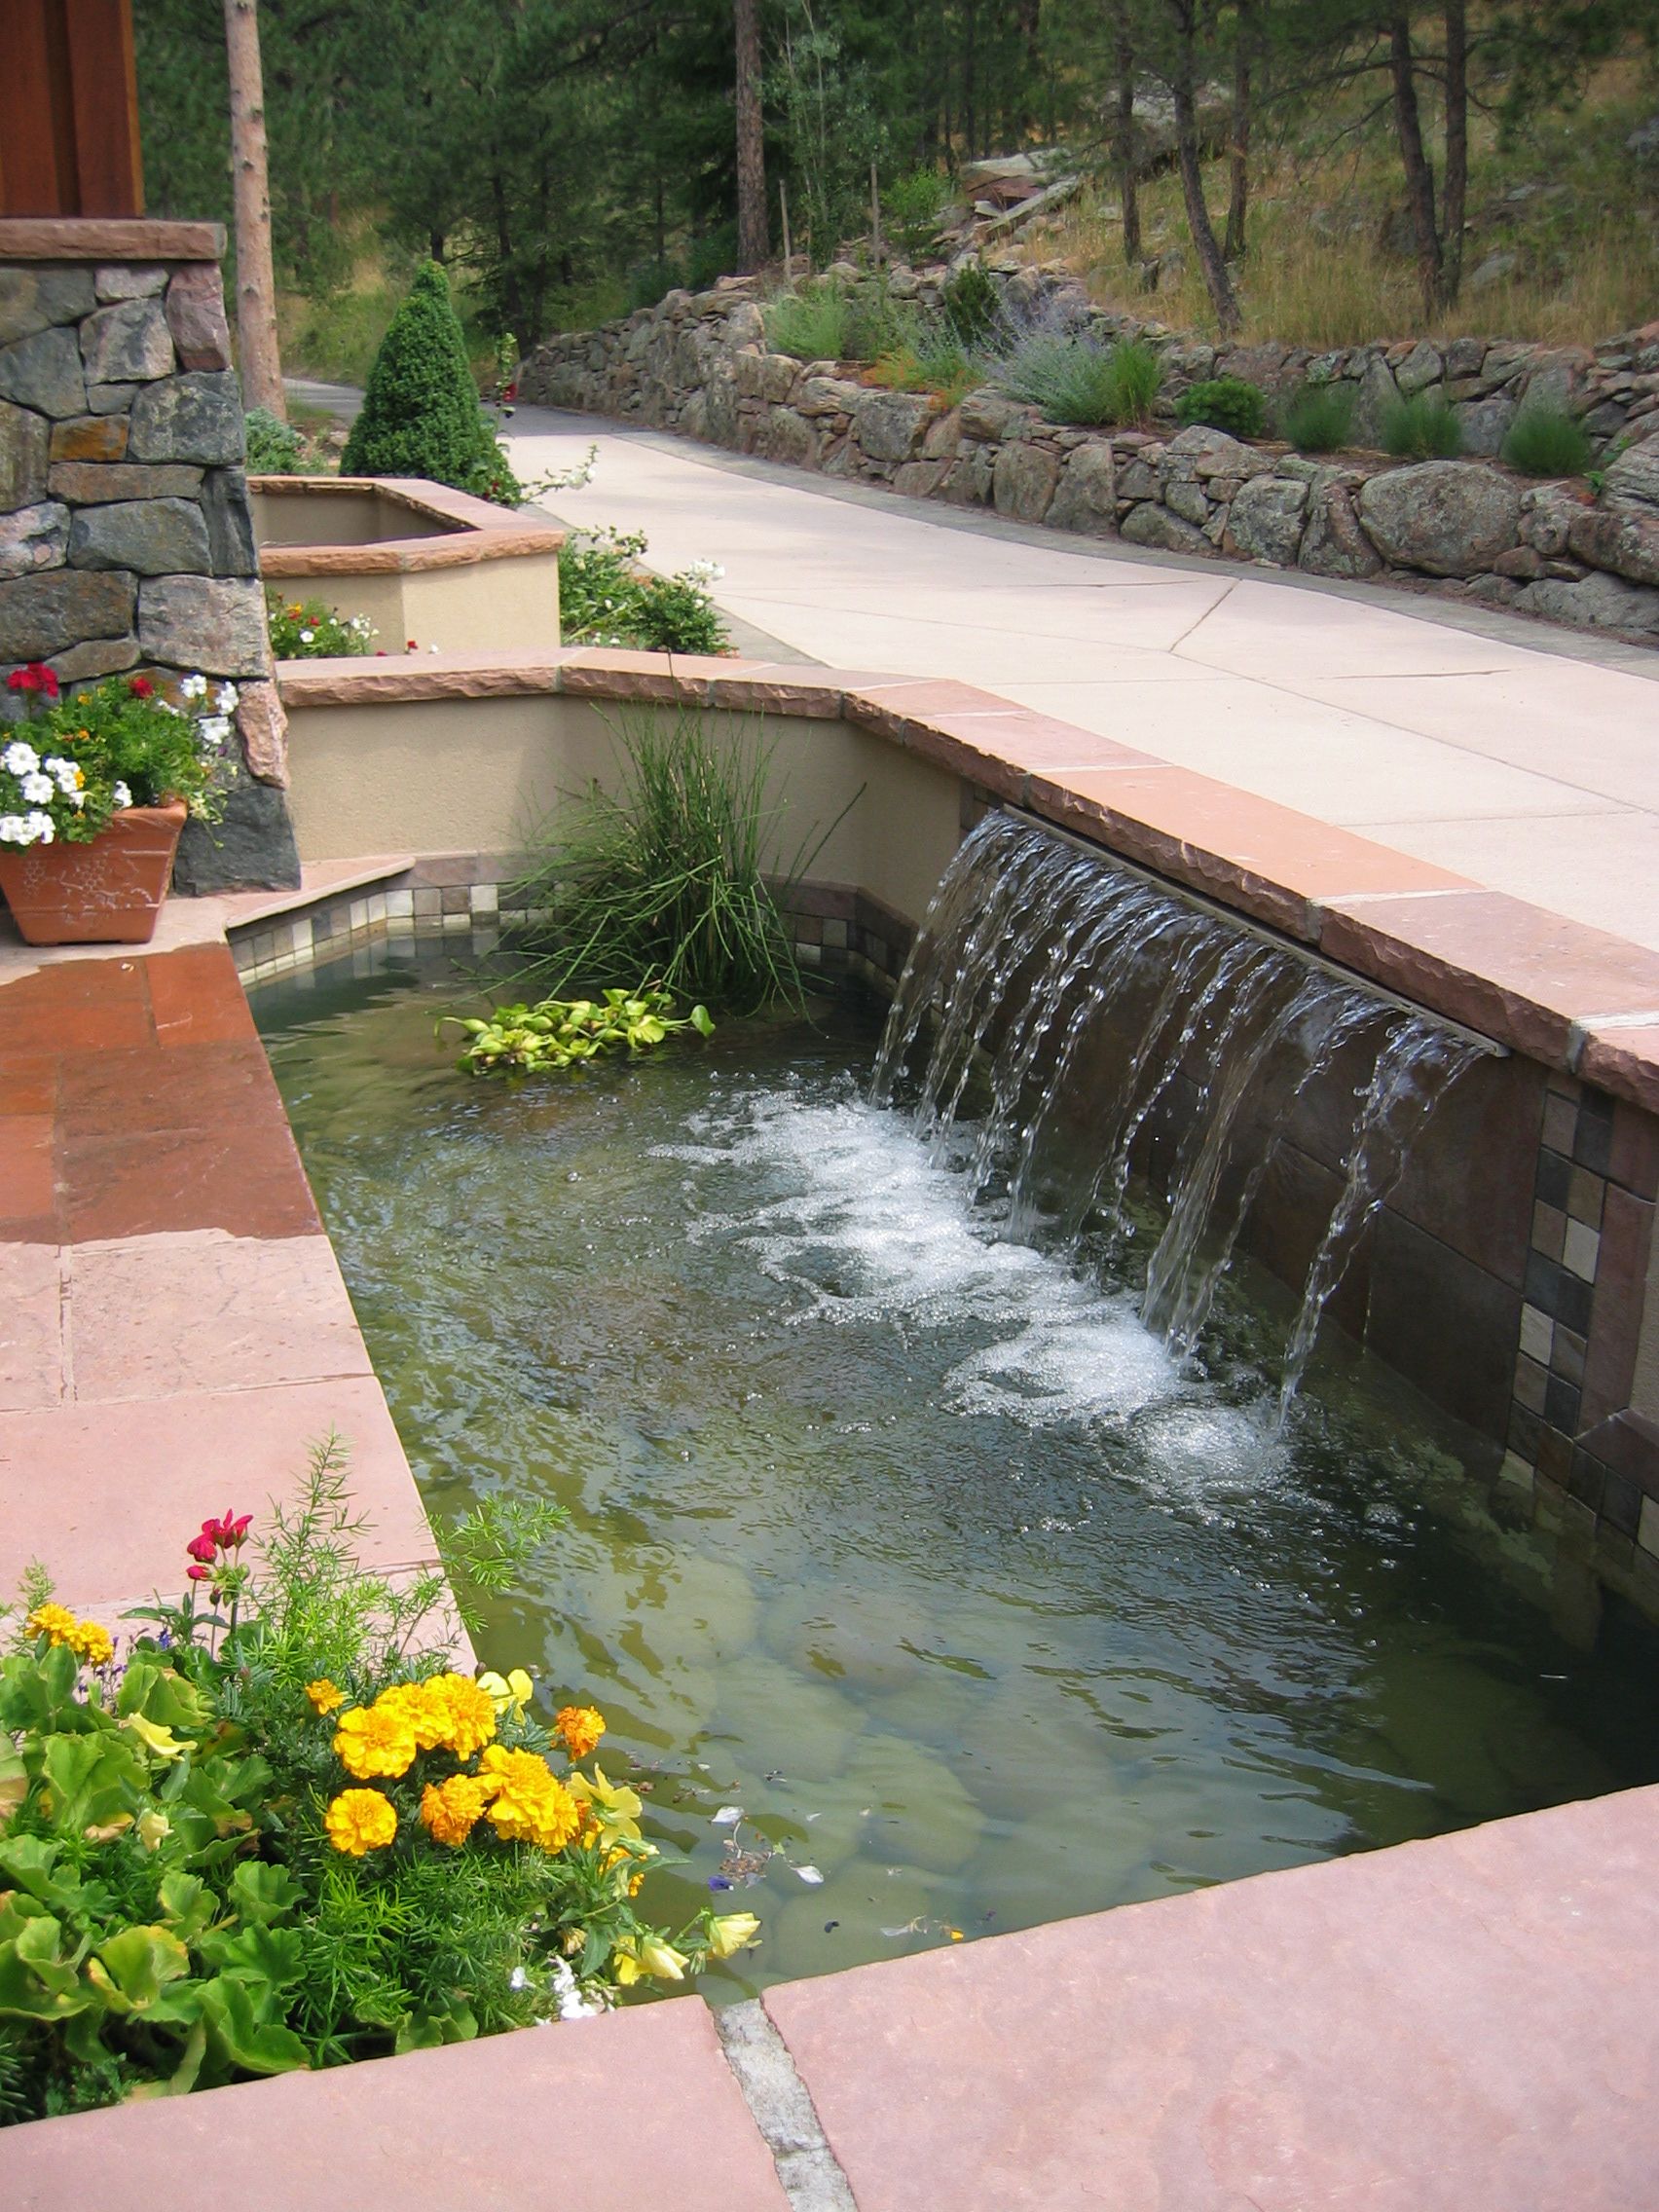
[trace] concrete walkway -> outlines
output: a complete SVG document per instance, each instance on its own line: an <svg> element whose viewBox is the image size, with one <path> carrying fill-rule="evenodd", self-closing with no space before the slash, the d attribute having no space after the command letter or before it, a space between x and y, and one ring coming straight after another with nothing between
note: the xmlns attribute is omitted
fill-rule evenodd
<svg viewBox="0 0 1659 2212"><path fill-rule="evenodd" d="M507 424L514 467L529 480L600 448L592 485L546 501L567 525L645 531L651 567L670 571L700 556L724 566L718 595L744 650L765 645L847 669L954 678L1301 810L1578 920L1659 948L1659 654L1454 604L1124 548L857 486L594 419L521 407Z"/></svg>

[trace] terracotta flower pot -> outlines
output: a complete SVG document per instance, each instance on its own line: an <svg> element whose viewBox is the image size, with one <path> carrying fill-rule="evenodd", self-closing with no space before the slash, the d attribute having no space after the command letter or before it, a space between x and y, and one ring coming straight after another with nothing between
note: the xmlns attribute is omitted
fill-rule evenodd
<svg viewBox="0 0 1659 2212"><path fill-rule="evenodd" d="M104 830L89 844L61 840L21 848L0 845L0 885L19 933L27 943L43 945L88 942L143 943L150 940L169 886L176 848L188 814L184 802L130 808L113 816Z"/></svg>

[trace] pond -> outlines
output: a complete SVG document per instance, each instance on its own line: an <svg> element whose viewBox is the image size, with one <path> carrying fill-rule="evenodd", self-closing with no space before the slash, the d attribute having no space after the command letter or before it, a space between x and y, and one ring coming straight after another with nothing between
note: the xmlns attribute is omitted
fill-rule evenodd
<svg viewBox="0 0 1659 2212"><path fill-rule="evenodd" d="M254 994L272 1063L400 1434L430 1509L449 1515L486 1494L552 1496L571 1515L533 1586L493 1604L479 1647L484 1664L531 1667L553 1699L598 1703L610 1723L600 1763L646 1791L650 1830L679 1867L652 1877L658 1920L672 1924L717 1893L762 1917L763 1946L705 1977L710 1997L1388 1843L1659 1778L1659 1647L1651 1631L1610 1610L1591 1650L1557 1634L1538 1600L1540 1558L1492 1520L1451 1436L1382 1372L1356 1358L1326 1360L1280 1429L1273 1392L1250 1358L1251 1297L1237 1289L1197 1355L1180 1359L1140 1325L1133 1282L999 1235L999 1210L916 1138L904 1114L866 1102L882 1012L853 999L816 1004L811 1020L726 1024L712 1042L516 1088L459 1076L432 1024L467 991L456 973L382 955Z"/></svg>

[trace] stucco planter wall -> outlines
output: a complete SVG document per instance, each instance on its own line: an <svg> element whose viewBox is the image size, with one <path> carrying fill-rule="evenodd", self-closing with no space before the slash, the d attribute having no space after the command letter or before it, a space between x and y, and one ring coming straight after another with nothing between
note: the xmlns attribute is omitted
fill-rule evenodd
<svg viewBox="0 0 1659 2212"><path fill-rule="evenodd" d="M451 651L542 648L559 643L558 557L565 534L554 528L425 480L265 476L251 479L253 525L264 576L295 600L319 598L345 617L362 614L376 627L383 649L401 654L409 644Z"/></svg>
<svg viewBox="0 0 1659 2212"><path fill-rule="evenodd" d="M1163 421L1141 432L1060 428L990 388L970 393L959 408L869 387L845 363L805 363L767 350L760 307L743 284L693 296L682 290L617 323L547 340L526 362L519 387L525 399L648 423L749 453L848 478L1156 550L1224 558L1352 581L1372 578L1659 644L1659 321L1591 349L1554 349L1473 340L1363 347L1324 353L1272 346L1220 348L1179 341L1162 326L1093 313L1105 333L1147 338L1164 360ZM1172 404L1187 385L1213 375L1246 376L1279 399L1314 373L1352 389L1358 435L1375 439L1387 402L1421 391L1442 398L1462 422L1467 459L1402 464L1369 450L1315 459L1206 429L1176 430ZM1536 483L1493 459L1528 398L1564 406L1576 415L1604 458L1604 483ZM1067 289L1025 272L1006 287L1029 297Z"/></svg>

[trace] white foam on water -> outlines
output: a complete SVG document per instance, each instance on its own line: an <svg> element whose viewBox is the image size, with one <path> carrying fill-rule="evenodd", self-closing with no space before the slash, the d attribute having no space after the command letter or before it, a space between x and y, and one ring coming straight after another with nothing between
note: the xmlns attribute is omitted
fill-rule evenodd
<svg viewBox="0 0 1659 2212"><path fill-rule="evenodd" d="M1246 1462L1260 1467L1260 1427L1246 1409L1224 1405L1192 1370L1145 1328L1127 1292L1103 1288L1056 1259L1003 1236L997 1210L973 1204L966 1173L939 1164L901 1115L859 1099L821 1104L770 1088L698 1115L688 1142L653 1148L653 1155L690 1167L688 1236L737 1240L754 1252L762 1272L799 1296L791 1322L881 1323L916 1334L970 1325L991 1337L948 1370L941 1394L947 1409L1009 1418L1028 1426L1137 1426L1152 1408L1198 1411L1217 1460L1242 1475ZM733 1169L746 1170L757 1187L752 1198L733 1195Z"/></svg>

